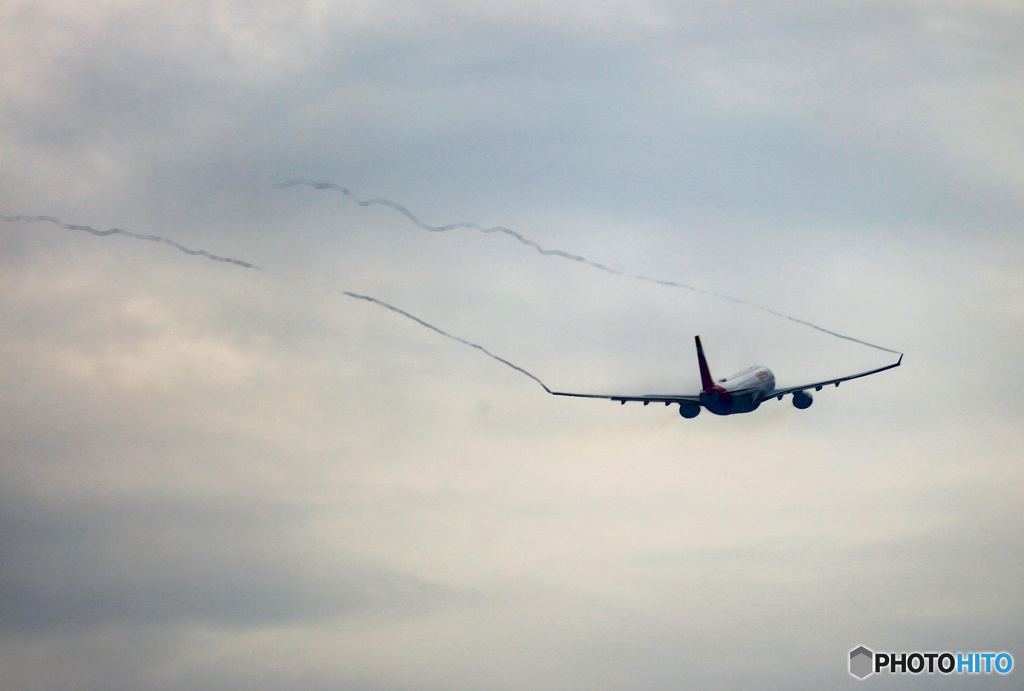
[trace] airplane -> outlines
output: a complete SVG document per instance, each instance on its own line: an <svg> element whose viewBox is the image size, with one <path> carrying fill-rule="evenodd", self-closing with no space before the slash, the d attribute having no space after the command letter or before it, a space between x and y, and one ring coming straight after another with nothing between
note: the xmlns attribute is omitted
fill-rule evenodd
<svg viewBox="0 0 1024 691"><path fill-rule="evenodd" d="M645 406L652 402L663 403L667 406L675 403L679 405L679 414L686 419L696 418L702 407L719 416L753 412L764 402L771 399L781 400L785 395L792 394L793 405L799 409L806 409L813 403L813 396L810 390L820 391L824 386L831 385L838 387L840 383L898 367L902 360L902 353L896 363L861 373L838 378L799 386L776 389L774 374L765 366L752 366L714 383L702 347L700 336L696 336L696 350L702 385L702 391L697 395L656 395L622 396L571 393L549 391L552 395L607 399L624 403L634 401L643 402Z"/></svg>

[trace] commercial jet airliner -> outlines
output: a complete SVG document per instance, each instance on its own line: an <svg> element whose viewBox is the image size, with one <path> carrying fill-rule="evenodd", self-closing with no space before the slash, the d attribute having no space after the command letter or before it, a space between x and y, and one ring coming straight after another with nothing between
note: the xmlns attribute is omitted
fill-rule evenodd
<svg viewBox="0 0 1024 691"><path fill-rule="evenodd" d="M764 401L771 399L781 400L786 394L792 394L793 405L799 409L806 409L813 403L813 396L810 390L819 391L825 386L834 384L837 388L840 383L895 368L901 364L902 353L896 363L872 370L839 378L799 386L776 389L774 375L767 367L753 366L716 382L712 378L702 347L700 337L696 335L697 358L701 376L702 390L699 395L657 395L623 396L550 392L555 395L607 399L623 404L630 401L640 401L646 405L652 402L659 402L668 405L678 403L680 415L687 419L696 417L703 407L717 415L728 415L755 411Z"/></svg>

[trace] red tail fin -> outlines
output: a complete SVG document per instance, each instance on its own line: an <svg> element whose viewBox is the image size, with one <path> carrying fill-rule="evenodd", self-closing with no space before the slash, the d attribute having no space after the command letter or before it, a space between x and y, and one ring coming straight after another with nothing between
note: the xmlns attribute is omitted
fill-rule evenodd
<svg viewBox="0 0 1024 691"><path fill-rule="evenodd" d="M703 391L710 393L714 389L714 384L703 350L699 335L695 337L698 361L700 372Z"/></svg>

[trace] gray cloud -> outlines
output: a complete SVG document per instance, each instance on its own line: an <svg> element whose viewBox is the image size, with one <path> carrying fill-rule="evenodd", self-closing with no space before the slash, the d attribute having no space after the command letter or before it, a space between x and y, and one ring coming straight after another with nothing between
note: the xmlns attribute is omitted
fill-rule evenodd
<svg viewBox="0 0 1024 691"><path fill-rule="evenodd" d="M466 598L448 588L416 577L339 558L336 545L329 546L334 555L311 559L316 550L295 542L316 539L302 525L310 519L297 507L256 504L245 506L233 498L223 504L135 498L110 504L78 506L57 513L46 503L6 496L3 502L3 546L6 557L0 578L0 625L6 632L67 634L95 628L211 626L216 628L243 629L375 616L413 616Z"/></svg>
<svg viewBox="0 0 1024 691"><path fill-rule="evenodd" d="M842 657L851 646L1010 648L1020 640L1019 582L1021 377L1015 358L1024 330L1020 260L1020 13L1000 2L854 4L574 3L152 4L97 8L59 1L13 4L0 19L6 39L0 46L0 209L151 236L266 268L256 273L160 247L35 223L0 223L0 625L0 674L18 688L474 688L838 686L848 680ZM474 233L424 233L391 208L354 208L344 198L273 192L272 183L298 178L341 181L357 194L398 200L419 219L469 219L619 270L732 296L909 353L897 373L824 391L808 412L779 404L749 416L684 423L669 409L550 398L527 378L429 330L344 295L371 296L517 364L555 387L592 391L689 389L696 381L691 337L700 332L716 373L767 363L782 381L876 366L886 355L712 296L630 281Z"/></svg>

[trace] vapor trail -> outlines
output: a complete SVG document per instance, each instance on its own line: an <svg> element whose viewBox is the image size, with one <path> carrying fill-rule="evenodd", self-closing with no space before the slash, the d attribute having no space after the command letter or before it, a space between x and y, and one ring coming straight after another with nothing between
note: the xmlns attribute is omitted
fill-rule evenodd
<svg viewBox="0 0 1024 691"><path fill-rule="evenodd" d="M505 234L534 249L540 254L557 256L585 264L616 275L638 278L580 256L557 250L546 249L536 242L525 237L517 232L502 226L484 227L472 222L461 222L440 226L432 226L423 222L404 206L390 200L379 198L360 200L349 190L333 183L318 182L306 179L296 179L272 185L273 190L302 185L318 189L328 189L341 192L359 206L366 207L376 205L392 208L405 216L416 225L425 230L438 233L463 228L476 230L486 234L495 233ZM700 290L689 286L680 286L696 290Z"/></svg>
<svg viewBox="0 0 1024 691"><path fill-rule="evenodd" d="M203 250L193 250L173 240L162 236L136 233L117 228L105 230L99 230L86 225L69 224L51 216L10 216L0 215L0 220L7 222L26 222L33 223L44 222L51 223L66 229L87 232L97 236L106 236L115 234L122 235L135 239L161 243L169 245L180 251L193 256L201 256L214 261L234 264L248 269L263 270L259 266L237 259L215 255Z"/></svg>
<svg viewBox="0 0 1024 691"><path fill-rule="evenodd" d="M324 189L338 191L360 206L386 206L399 212L420 228L432 232L439 233L457 229L472 229L486 234L499 233L512 237L521 243L534 249L541 255L556 256L583 264L607 273L622 277L691 291L712 296L763 311L767 313L811 328L826 334L886 352L895 353L900 352L830 330L807 321L787 315L755 303L714 291L679 282L630 273L607 266L582 256L555 249L547 249L517 232L503 226L485 227L472 222L459 222L441 226L433 226L423 222L404 206L391 200L380 198L361 200L345 187L332 183L300 178L272 185L273 190L297 186L305 186L320 190Z"/></svg>
<svg viewBox="0 0 1024 691"><path fill-rule="evenodd" d="M491 358L523 374L538 383L547 393L553 393L539 378L522 368L496 355L480 345L450 334L435 326L403 310L376 298L347 291L340 291L345 295L355 299L367 301L378 305L407 318L441 335L482 352Z"/></svg>
<svg viewBox="0 0 1024 691"><path fill-rule="evenodd" d="M100 237L116 234L134 239L165 243L191 256L200 256L216 261L234 264L244 268L262 271L261 267L241 260L214 255L202 250L193 250L182 245L173 240L160 236L137 233L116 228L103 231L84 225L69 224L52 217L44 216L10 216L0 215L0 220L8 222L48 222L67 229L84 231ZM451 334L401 309L374 297L342 290L342 294L348 297L373 303L415 322L447 338L480 351L489 357L528 377L536 382L548 393L553 393L539 378L526 370L496 355L480 345Z"/></svg>

